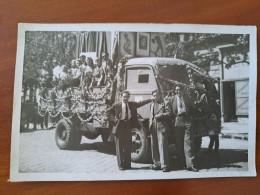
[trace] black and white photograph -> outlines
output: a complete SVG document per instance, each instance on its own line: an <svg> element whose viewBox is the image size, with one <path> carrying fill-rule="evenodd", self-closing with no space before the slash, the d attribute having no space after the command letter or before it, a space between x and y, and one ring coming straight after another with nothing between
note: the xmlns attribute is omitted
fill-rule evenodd
<svg viewBox="0 0 260 195"><path fill-rule="evenodd" d="M86 181L109 180L135 180L256 176L255 165L256 101L256 28L252 26L235 26L160 24L19 24L14 95L10 181Z"/></svg>

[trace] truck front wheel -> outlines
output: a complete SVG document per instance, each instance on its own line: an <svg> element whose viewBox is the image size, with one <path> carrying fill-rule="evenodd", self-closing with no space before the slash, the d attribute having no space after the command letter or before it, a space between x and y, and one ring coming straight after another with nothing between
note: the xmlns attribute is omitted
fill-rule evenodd
<svg viewBox="0 0 260 195"><path fill-rule="evenodd" d="M74 126L73 123L71 120L61 119L58 123L56 129L55 137L56 145L62 150L66 150L75 149L79 146L81 139L82 136L80 132L77 128L75 124Z"/></svg>
<svg viewBox="0 0 260 195"><path fill-rule="evenodd" d="M131 161L134 162L138 162L136 163L144 162L146 161L150 151L149 150L149 143L148 138L146 134L144 129L143 128L139 129L135 128L131 130L132 138L132 144Z"/></svg>

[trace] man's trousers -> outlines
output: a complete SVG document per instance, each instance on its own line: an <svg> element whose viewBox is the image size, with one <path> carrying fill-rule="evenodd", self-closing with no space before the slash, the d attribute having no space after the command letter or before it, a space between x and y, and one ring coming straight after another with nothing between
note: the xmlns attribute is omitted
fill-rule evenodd
<svg viewBox="0 0 260 195"><path fill-rule="evenodd" d="M155 128L154 127L155 125L153 124L150 128L151 140L152 158L153 162L156 166L160 166L161 168L168 167L169 167L168 144L168 138L166 133L167 132L163 133Z"/></svg>
<svg viewBox="0 0 260 195"><path fill-rule="evenodd" d="M129 121L120 121L119 131L115 137L115 143L117 159L119 168L130 168L131 166L131 158L132 140L131 130L129 127Z"/></svg>
<svg viewBox="0 0 260 195"><path fill-rule="evenodd" d="M186 165L187 168L194 166L194 160L195 156L194 151L194 142L193 137L191 133L191 127L190 125L186 125L183 127L175 127L175 142L179 159L180 163L182 167Z"/></svg>

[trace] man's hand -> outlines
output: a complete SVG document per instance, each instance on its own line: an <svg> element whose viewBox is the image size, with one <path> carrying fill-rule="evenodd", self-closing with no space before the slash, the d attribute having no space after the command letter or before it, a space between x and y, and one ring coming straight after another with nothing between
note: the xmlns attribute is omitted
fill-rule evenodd
<svg viewBox="0 0 260 195"><path fill-rule="evenodd" d="M183 111L182 111L178 113L177 116L181 116L187 113Z"/></svg>
<svg viewBox="0 0 260 195"><path fill-rule="evenodd" d="M162 116L162 114L156 114L155 117L156 120L160 119Z"/></svg>

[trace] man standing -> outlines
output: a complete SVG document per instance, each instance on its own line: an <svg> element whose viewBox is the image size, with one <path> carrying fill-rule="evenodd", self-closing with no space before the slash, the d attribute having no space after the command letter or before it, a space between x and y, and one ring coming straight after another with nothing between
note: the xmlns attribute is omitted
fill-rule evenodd
<svg viewBox="0 0 260 195"><path fill-rule="evenodd" d="M110 80L112 80L114 75L113 74L113 64L111 60L109 58L109 54L107 52L103 52L102 55L102 68L105 76L104 81L105 85L107 85Z"/></svg>
<svg viewBox="0 0 260 195"><path fill-rule="evenodd" d="M170 98L169 99L168 105L171 110L171 113L175 119L174 127L175 133L175 141L179 159L180 160L181 168L186 168L190 171L192 171L197 172L198 170L194 165L194 160L195 156L194 151L194 142L192 134L192 130L193 126L192 121L192 115L194 111L195 107L194 106L194 102L188 95L183 93L181 86L176 86L175 91L176 95ZM186 159L186 164L185 162Z"/></svg>
<svg viewBox="0 0 260 195"><path fill-rule="evenodd" d="M102 66L100 59L101 58L97 58L95 62L95 69L93 71L93 76L91 84L91 87L96 86L100 87L102 84L103 86L104 74L103 70L101 66Z"/></svg>
<svg viewBox="0 0 260 195"><path fill-rule="evenodd" d="M154 91L156 92L153 92L152 97L153 102L151 105L151 110L150 114L149 127L151 138L151 142L152 156L153 164L150 169L156 170L163 169L163 172L168 172L170 171L169 164L168 149L168 145L167 128L168 128L166 119L169 118L168 114L167 114L165 105L164 104L159 104L160 97L158 91Z"/></svg>
<svg viewBox="0 0 260 195"><path fill-rule="evenodd" d="M111 108L110 108L106 111L108 115L109 114L113 116L113 118L114 126L112 130L112 135L114 135L115 140L116 150L118 165L120 170L131 169L131 152L132 142L131 129L134 128L141 128L137 116L137 108L142 106L150 102L151 102L151 99L139 102L128 102L130 95L129 91L124 91L122 94L122 101L120 102L114 103Z"/></svg>

